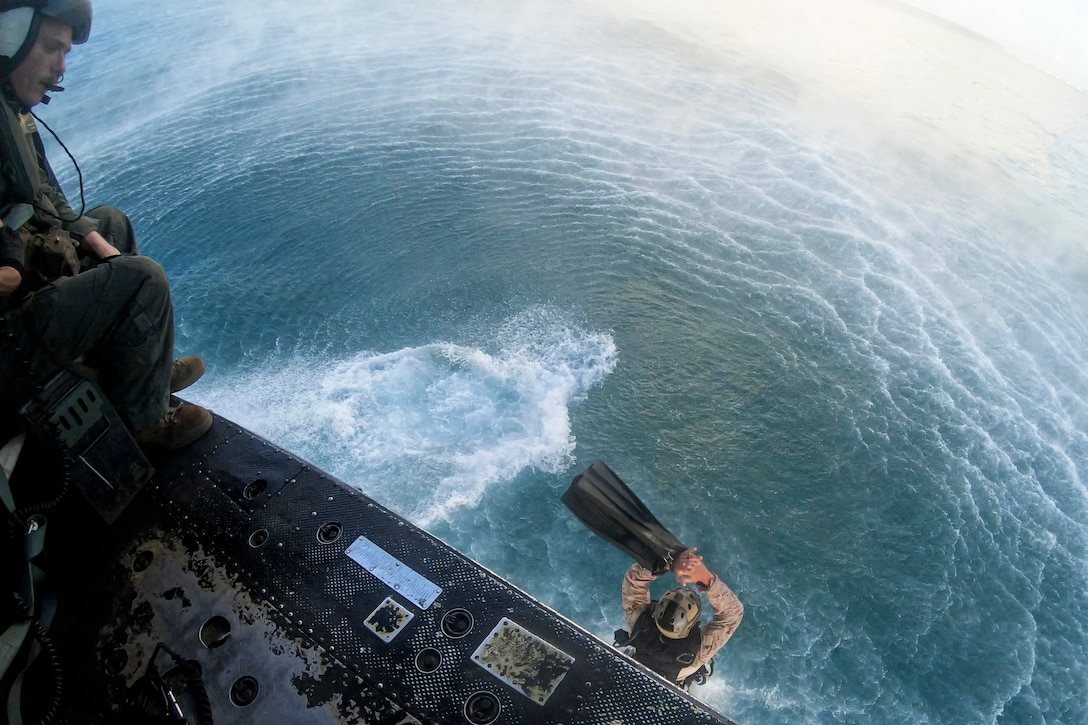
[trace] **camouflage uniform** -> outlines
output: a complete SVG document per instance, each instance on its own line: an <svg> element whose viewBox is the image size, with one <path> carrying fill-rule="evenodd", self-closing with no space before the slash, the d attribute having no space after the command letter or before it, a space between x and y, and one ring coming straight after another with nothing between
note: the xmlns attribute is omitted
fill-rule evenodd
<svg viewBox="0 0 1088 725"><path fill-rule="evenodd" d="M713 611L713 617L701 630L701 644L692 664L680 669L677 680L681 682L711 660L720 648L728 641L739 625L743 616L743 606L729 587L716 576L707 588L697 585L698 589L707 595ZM622 587L622 606L629 631L634 635L640 616L651 609L650 584L657 576L636 562L626 572Z"/></svg>
<svg viewBox="0 0 1088 725"><path fill-rule="evenodd" d="M4 96L1 134L5 134L0 182L0 212L7 216L17 204L33 204L34 214L17 232L6 225L0 244L0 266L13 266L22 273L23 282L15 294L0 297L3 328L0 338L0 406L9 412L30 397L35 386L43 383L63 367L78 368L77 362L98 370L100 385L126 423L136 429L161 419L167 411L173 346L173 313L166 273L155 261L138 255L131 223L121 211L112 207L98 207L78 218L59 189L50 170L32 118L11 99ZM106 260L78 259L76 240L93 229L100 233L123 254ZM52 255L31 252L45 236L53 239Z"/></svg>

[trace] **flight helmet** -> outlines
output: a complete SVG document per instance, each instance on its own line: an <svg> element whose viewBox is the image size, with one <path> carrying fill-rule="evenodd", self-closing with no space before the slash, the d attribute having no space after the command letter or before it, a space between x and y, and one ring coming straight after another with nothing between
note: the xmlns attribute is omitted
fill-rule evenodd
<svg viewBox="0 0 1088 725"><path fill-rule="evenodd" d="M683 587L667 591L656 603L652 611L652 617L660 632L666 637L672 639L684 639L699 621L701 612L701 603L699 595L689 588Z"/></svg>
<svg viewBox="0 0 1088 725"><path fill-rule="evenodd" d="M90 0L0 0L0 66L6 74L19 65L36 42L42 17L52 18L71 27L73 44L82 44L88 40L91 28L92 12Z"/></svg>

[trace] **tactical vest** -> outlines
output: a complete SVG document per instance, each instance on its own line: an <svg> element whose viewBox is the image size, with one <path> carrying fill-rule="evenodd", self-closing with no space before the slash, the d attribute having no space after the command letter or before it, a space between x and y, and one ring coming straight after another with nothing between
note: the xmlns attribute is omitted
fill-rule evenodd
<svg viewBox="0 0 1088 725"><path fill-rule="evenodd" d="M29 112L21 114L8 98L0 98L2 113L0 120L0 214L6 226L18 233L26 245L24 263L25 270L39 274L41 279L27 280L26 287L33 289L65 274L77 274L80 268L76 244L61 227L61 215L43 186L42 153L38 146L40 142L33 116Z"/></svg>
<svg viewBox="0 0 1088 725"><path fill-rule="evenodd" d="M661 634L652 617L652 607L648 607L640 616L636 622L627 645L634 649L631 657L671 681L680 684L679 677L680 671L694 663L702 645L701 628L696 624L685 639L670 639Z"/></svg>

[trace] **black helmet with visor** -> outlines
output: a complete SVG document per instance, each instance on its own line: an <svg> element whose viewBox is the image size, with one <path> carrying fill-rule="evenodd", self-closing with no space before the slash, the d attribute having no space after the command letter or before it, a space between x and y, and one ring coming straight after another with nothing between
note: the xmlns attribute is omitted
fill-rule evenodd
<svg viewBox="0 0 1088 725"><path fill-rule="evenodd" d="M36 42L42 18L51 18L72 28L72 44L83 44L89 39L92 21L91 0L0 0L0 67L6 75L19 65Z"/></svg>

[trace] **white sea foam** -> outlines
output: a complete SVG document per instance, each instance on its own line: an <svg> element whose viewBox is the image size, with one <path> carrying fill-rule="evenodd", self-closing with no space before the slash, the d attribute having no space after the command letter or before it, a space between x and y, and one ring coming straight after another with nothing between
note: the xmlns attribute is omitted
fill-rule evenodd
<svg viewBox="0 0 1088 725"><path fill-rule="evenodd" d="M361 353L332 362L300 357L272 370L214 378L200 393L199 400L234 420L294 450L427 527L457 508L477 504L489 486L514 480L526 468L557 472L567 467L575 444L570 422L571 408L613 370L618 352L608 333L590 333L564 323L554 311L537 307L512 318L498 328L489 344L478 346L437 342L387 353Z"/></svg>

